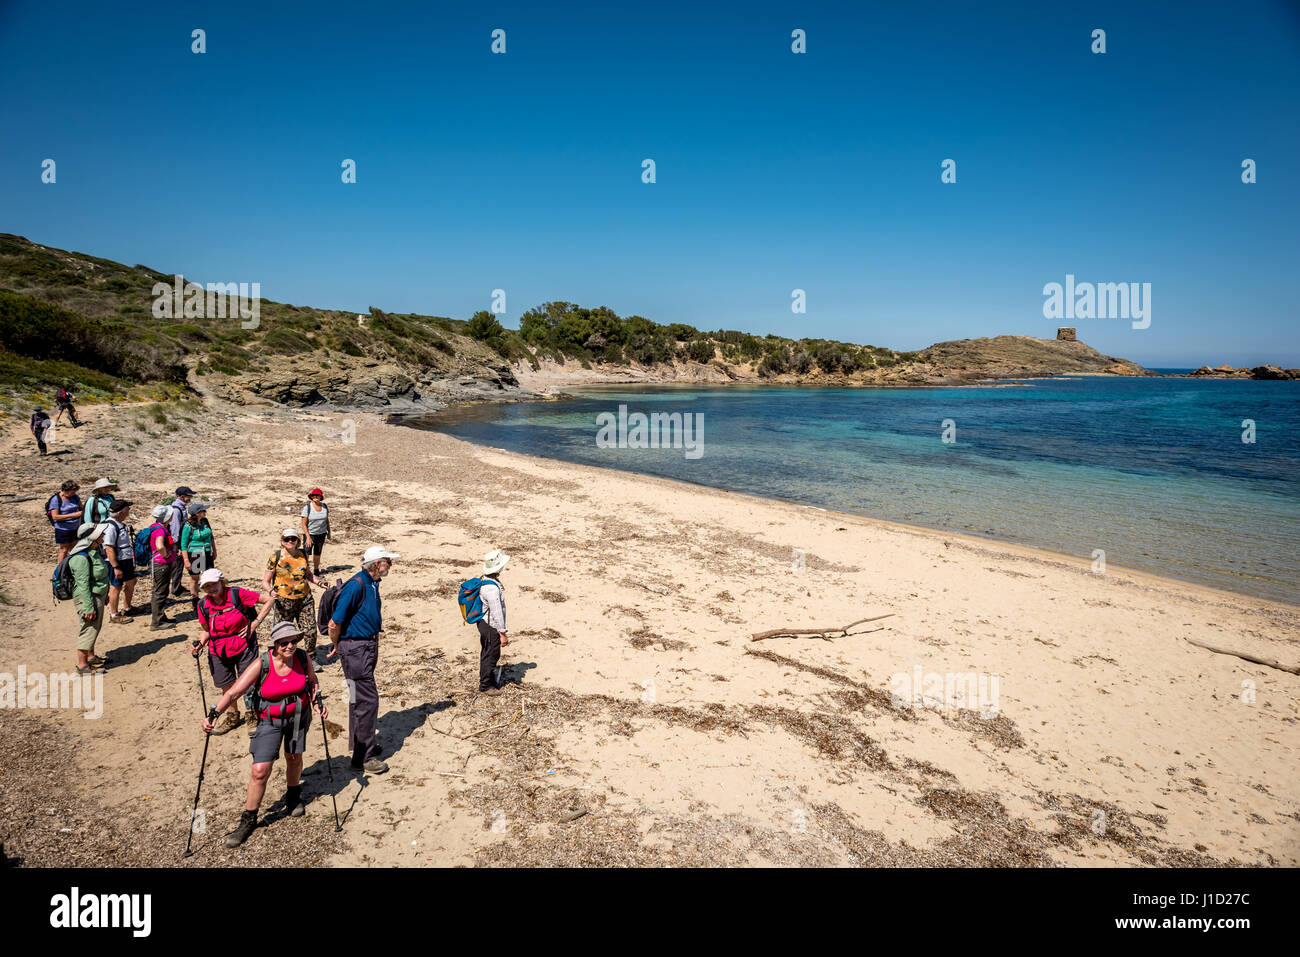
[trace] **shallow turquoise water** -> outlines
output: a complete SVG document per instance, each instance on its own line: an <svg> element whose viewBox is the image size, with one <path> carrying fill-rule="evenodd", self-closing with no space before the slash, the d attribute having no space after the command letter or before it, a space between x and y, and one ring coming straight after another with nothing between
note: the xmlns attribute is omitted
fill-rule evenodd
<svg viewBox="0 0 1300 957"><path fill-rule="evenodd" d="M409 421L479 443L537 455L651 474L898 521L981 535L1089 558L1103 548L1108 562L1292 602L1300 602L1300 382L1084 377L970 388L871 390L724 387L587 389L574 400L475 407L448 417ZM683 448L598 448L597 415L618 412L621 404L631 413L682 412L703 417L702 455L688 459ZM1245 419L1255 421L1255 442L1242 442ZM942 442L944 420L955 426L955 442Z"/></svg>

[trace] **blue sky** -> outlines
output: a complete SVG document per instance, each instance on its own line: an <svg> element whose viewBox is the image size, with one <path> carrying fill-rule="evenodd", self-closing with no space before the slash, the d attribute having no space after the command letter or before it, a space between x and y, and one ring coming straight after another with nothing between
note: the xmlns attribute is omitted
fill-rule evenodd
<svg viewBox="0 0 1300 957"><path fill-rule="evenodd" d="M1057 323L1043 317L1043 284L1065 280L1152 283L1152 325L1141 331L1118 319L1077 320L1080 338L1104 351L1156 366L1273 362L1300 367L1297 296L1300 232L1300 4L1287 0L1235 3L1063 3L575 4L243 2L114 5L0 0L0 232L210 281L259 281L267 298L315 306L468 316L505 289L508 326L533 304L558 298L664 321L918 348L938 340L1010 333L1053 336ZM791 289L807 290L807 314L791 313ZM507 54L490 53L492 29L506 30ZM206 29L207 53L190 53L192 29ZM57 183L41 184L41 161L57 160ZM339 182L344 158L358 162L356 184ZM1106 29L1107 53L1090 52L1092 29ZM806 30L808 53L791 53L792 29ZM1241 183L1241 161L1257 161L1258 183ZM957 183L940 183L940 163L956 160ZM642 159L656 160L657 183L641 183Z"/></svg>

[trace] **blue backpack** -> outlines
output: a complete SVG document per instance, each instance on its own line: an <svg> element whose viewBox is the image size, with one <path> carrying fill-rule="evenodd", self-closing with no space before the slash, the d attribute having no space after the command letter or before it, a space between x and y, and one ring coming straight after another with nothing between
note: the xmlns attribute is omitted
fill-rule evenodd
<svg viewBox="0 0 1300 957"><path fill-rule="evenodd" d="M474 624L484 618L485 613L480 594L480 588L483 583L492 580L485 578L472 578L460 584L458 592L458 602L465 624Z"/></svg>
<svg viewBox="0 0 1300 957"><path fill-rule="evenodd" d="M133 556L136 566L147 566L150 562L151 555L150 548L150 536L155 529L166 528L158 522L137 532L133 540Z"/></svg>

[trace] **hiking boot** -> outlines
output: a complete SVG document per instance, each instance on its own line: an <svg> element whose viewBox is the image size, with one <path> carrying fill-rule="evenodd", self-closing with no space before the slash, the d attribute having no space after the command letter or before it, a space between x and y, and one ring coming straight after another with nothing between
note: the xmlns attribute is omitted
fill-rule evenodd
<svg viewBox="0 0 1300 957"><path fill-rule="evenodd" d="M288 786L283 800L285 804L286 810L289 816L298 817L304 816L306 802L302 799L301 790L301 785L296 786Z"/></svg>
<svg viewBox="0 0 1300 957"><path fill-rule="evenodd" d="M369 773L376 774L382 774L388 772L388 765L384 761L374 758L365 762L364 766L364 770Z"/></svg>
<svg viewBox="0 0 1300 957"><path fill-rule="evenodd" d="M102 669L106 666L106 659L97 655L93 655L88 658L88 664L94 667Z"/></svg>
<svg viewBox="0 0 1300 957"><path fill-rule="evenodd" d="M482 688L479 690L479 694L485 696L498 696L502 693L500 687L493 686L488 688Z"/></svg>
<svg viewBox="0 0 1300 957"><path fill-rule="evenodd" d="M109 614L109 622L115 624L128 624L132 623L129 613Z"/></svg>
<svg viewBox="0 0 1300 957"><path fill-rule="evenodd" d="M104 670L102 665L97 666L89 663L87 666L77 666L76 669L77 674L81 676L85 676L101 672Z"/></svg>
<svg viewBox="0 0 1300 957"><path fill-rule="evenodd" d="M226 848L236 848L242 845L251 834L257 825L257 811L243 810L238 827L226 837L225 844Z"/></svg>
<svg viewBox="0 0 1300 957"><path fill-rule="evenodd" d="M212 733L219 735L225 734L241 725L241 716L237 713L228 711L218 720Z"/></svg>

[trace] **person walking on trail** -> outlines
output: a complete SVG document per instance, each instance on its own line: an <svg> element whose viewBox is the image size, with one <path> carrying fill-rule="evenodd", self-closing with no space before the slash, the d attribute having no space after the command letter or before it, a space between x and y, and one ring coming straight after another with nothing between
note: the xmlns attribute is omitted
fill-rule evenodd
<svg viewBox="0 0 1300 957"><path fill-rule="evenodd" d="M77 540L70 552L68 566L74 581L73 599L80 619L80 628L77 639L77 674L86 675L104 668L105 660L94 653L95 645L101 629L109 584L109 568L100 547L101 540L108 529L108 524L83 523L78 529Z"/></svg>
<svg viewBox="0 0 1300 957"><path fill-rule="evenodd" d="M323 491L316 487L308 493L308 504L303 507L301 514L302 539L305 550L312 556L314 573L319 576L321 572L321 565L324 543L331 538L328 507L323 503Z"/></svg>
<svg viewBox="0 0 1300 957"><path fill-rule="evenodd" d="M180 538L180 554L187 576L192 608L196 609L200 598L199 579L204 571L215 566L216 559L213 532L206 515L210 507L207 503L196 503L190 506L187 519L181 529Z"/></svg>
<svg viewBox="0 0 1300 957"><path fill-rule="evenodd" d="M108 521L110 514L110 507L115 497L113 493L118 490L118 483L108 478L100 478L93 487L91 496L87 501L82 515L83 522L97 524Z"/></svg>
<svg viewBox="0 0 1300 957"><path fill-rule="evenodd" d="M47 437L52 426L52 422L48 414L41 406L36 406L30 417L30 428L37 443L40 456L48 455Z"/></svg>
<svg viewBox="0 0 1300 957"><path fill-rule="evenodd" d="M166 616L163 611L168 595L173 564L178 562L175 541L169 529L173 511L171 506L161 505L153 508L152 515L154 521L148 530L148 548L150 559L152 585L151 598L151 630L162 630L175 622Z"/></svg>
<svg viewBox="0 0 1300 957"><path fill-rule="evenodd" d="M311 584L321 584L309 567L307 555L299 549L299 533L290 527L282 530L281 547L268 558L262 582L264 590L274 595L272 625L282 621L295 622L303 636L303 651L314 657L317 635L315 602L311 590Z"/></svg>
<svg viewBox="0 0 1300 957"><path fill-rule="evenodd" d="M179 543L182 527L188 517L190 503L194 495L194 491L187 486L179 486L176 491L176 497L171 506L173 510L169 523L169 529L174 543ZM178 556L176 562L171 566L170 589L171 598L180 598L183 593L183 581L184 563L180 561Z"/></svg>
<svg viewBox="0 0 1300 957"><path fill-rule="evenodd" d="M78 418L73 404L76 397L72 393L67 383L56 393L56 403L59 409L55 421L59 421L64 411L68 412L73 426L78 427L82 424Z"/></svg>
<svg viewBox="0 0 1300 957"><path fill-rule="evenodd" d="M361 571L346 582L340 592L328 627L329 636L340 657L349 692L349 745L352 750L351 769L378 774L386 772L389 766L378 757L382 750L375 740L378 709L378 693L374 678L378 652L378 638L382 628L382 612L379 583L387 574L398 555L389 552L381 546L373 546L364 553Z"/></svg>
<svg viewBox="0 0 1300 957"><path fill-rule="evenodd" d="M47 500L45 508L49 520L53 526L55 542L58 547L58 561L62 561L70 552L77 541L78 530L81 524L82 503L78 495L79 483L69 479L62 483L60 491Z"/></svg>
<svg viewBox="0 0 1300 957"><path fill-rule="evenodd" d="M505 601L500 576L510 557L498 549L486 554L483 567L484 575L480 582L479 592L484 614L477 623L481 646L479 691L488 695L498 695L503 684L500 679L498 665L502 646L508 644Z"/></svg>
<svg viewBox="0 0 1300 957"><path fill-rule="evenodd" d="M306 803L302 797L301 778L306 739L314 700L323 722L329 714L318 696L319 685L310 656L297 647L302 635L293 623L285 621L273 627L269 652L255 658L241 673L237 682L225 691L215 709L219 715L245 692L253 690L257 723L250 740L252 766L244 809L237 828L226 837L225 846L233 849L245 842L257 825L257 816L274 763L282 750L285 756L287 789L283 798L286 814L296 817L304 816ZM217 733L214 724L205 715L203 722L204 733Z"/></svg>
<svg viewBox="0 0 1300 957"><path fill-rule="evenodd" d="M109 622L115 624L127 624L131 622L132 604L136 578L133 543L134 533L129 524L132 502L125 499L114 499L109 508L108 526L102 545L109 567L109 581L108 600Z"/></svg>
<svg viewBox="0 0 1300 957"><path fill-rule="evenodd" d="M206 637L192 646L192 654L197 657L206 645L208 650L210 670L215 686L226 693L255 661L258 653L256 631L270 610L270 595L229 586L219 568L208 568L200 577L200 587L204 595L196 609L200 626ZM224 734L240 725L241 719L236 698L234 709L211 733ZM249 722L255 722L256 716L250 713Z"/></svg>

